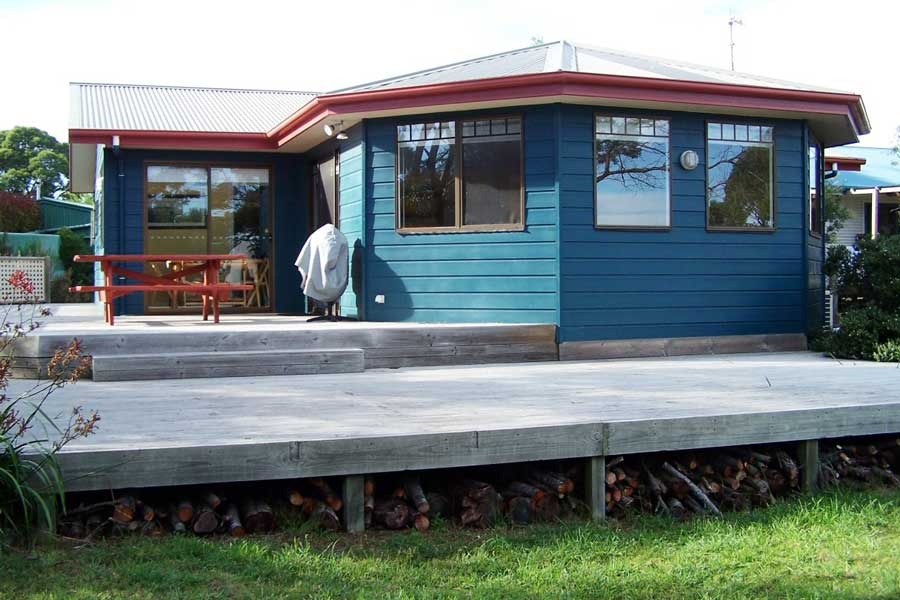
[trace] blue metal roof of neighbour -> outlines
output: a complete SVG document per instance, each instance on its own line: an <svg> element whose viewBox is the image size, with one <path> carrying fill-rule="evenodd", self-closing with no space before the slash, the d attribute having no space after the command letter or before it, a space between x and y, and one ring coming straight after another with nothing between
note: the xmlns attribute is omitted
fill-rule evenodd
<svg viewBox="0 0 900 600"><path fill-rule="evenodd" d="M828 168L827 161L828 157L848 157L865 159L866 163L862 165L860 171L838 171L838 175L829 181L845 188L868 188L877 187L900 186L900 157L890 148L859 146L852 145L826 149L826 168Z"/></svg>

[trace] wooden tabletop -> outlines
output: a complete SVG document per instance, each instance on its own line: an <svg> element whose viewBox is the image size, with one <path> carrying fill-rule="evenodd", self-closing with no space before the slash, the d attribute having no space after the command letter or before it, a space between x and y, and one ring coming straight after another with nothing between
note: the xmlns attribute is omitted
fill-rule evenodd
<svg viewBox="0 0 900 600"><path fill-rule="evenodd" d="M149 262L175 261L196 262L215 260L224 261L235 261L248 259L247 255L237 254L111 254L109 255L75 255L73 259L76 262Z"/></svg>

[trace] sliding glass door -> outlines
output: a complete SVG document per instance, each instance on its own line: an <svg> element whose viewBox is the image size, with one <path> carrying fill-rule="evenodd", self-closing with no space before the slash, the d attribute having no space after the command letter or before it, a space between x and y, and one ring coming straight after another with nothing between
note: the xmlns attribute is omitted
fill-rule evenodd
<svg viewBox="0 0 900 600"><path fill-rule="evenodd" d="M251 291L232 294L227 302L233 308L264 311L271 308L271 237L270 233L271 175L269 168L204 165L147 164L145 184L146 208L145 254L241 254L249 258L223 265L219 280L254 285ZM191 294L149 293L145 303L148 312L198 310L200 299ZM179 261L150 263L151 272L160 274L183 268Z"/></svg>

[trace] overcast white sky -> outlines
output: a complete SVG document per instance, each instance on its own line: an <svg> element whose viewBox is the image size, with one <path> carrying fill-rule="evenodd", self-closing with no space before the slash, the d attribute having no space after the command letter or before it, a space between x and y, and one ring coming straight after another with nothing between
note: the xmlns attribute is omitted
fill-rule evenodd
<svg viewBox="0 0 900 600"><path fill-rule="evenodd" d="M0 92L0 130L17 125L37 126L64 140L68 123L68 81L143 83L325 91L443 64L530 45L532 36L548 42L560 39L724 67L729 63L728 19L732 13L744 21L735 28L737 70L862 93L874 130L861 141L868 145L889 145L900 122L900 78L896 74L900 58L896 39L900 6L895 0L739 1L642 0L629 2L520 0L512 2L465 0L459 2L346 0L319 2L264 0L0 0L0 29L3 33L3 88Z"/></svg>

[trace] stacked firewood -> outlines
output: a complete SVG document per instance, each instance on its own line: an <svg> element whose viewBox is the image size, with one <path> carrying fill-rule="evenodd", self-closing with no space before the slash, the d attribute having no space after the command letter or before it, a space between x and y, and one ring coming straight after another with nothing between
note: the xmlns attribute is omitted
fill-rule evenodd
<svg viewBox="0 0 900 600"><path fill-rule="evenodd" d="M833 484L842 481L851 481L871 485L879 485L900 486L900 478L895 474L900 468L900 437L891 437L884 439L852 440L836 442L820 445L820 482L825 485Z"/></svg>
<svg viewBox="0 0 900 600"><path fill-rule="evenodd" d="M246 498L239 504L212 492L208 492L200 497L194 498L181 497L152 503L133 494L123 494L111 500L71 508L60 518L59 527L61 535L77 538L90 538L100 535L135 533L156 537L167 533L205 535L217 533L227 533L234 537L241 537L247 533L273 531L275 527L275 518L271 507L264 501L254 498Z"/></svg>
<svg viewBox="0 0 900 600"><path fill-rule="evenodd" d="M748 510L753 507L770 505L778 497L798 489L800 484L800 470L795 460L782 450L759 451L747 448L734 448L727 450L716 450L705 453L677 454L669 456L667 460L636 457L616 457L607 461L606 484L606 509L610 516L621 517L632 511L639 511L670 515L681 520L692 515L720 515L723 510Z"/></svg>
<svg viewBox="0 0 900 600"><path fill-rule="evenodd" d="M564 473L536 467L526 467L519 470L515 478L508 481L501 487L505 514L510 521L522 524L536 522L548 522L573 514L577 503L572 495L575 490L574 473Z"/></svg>

